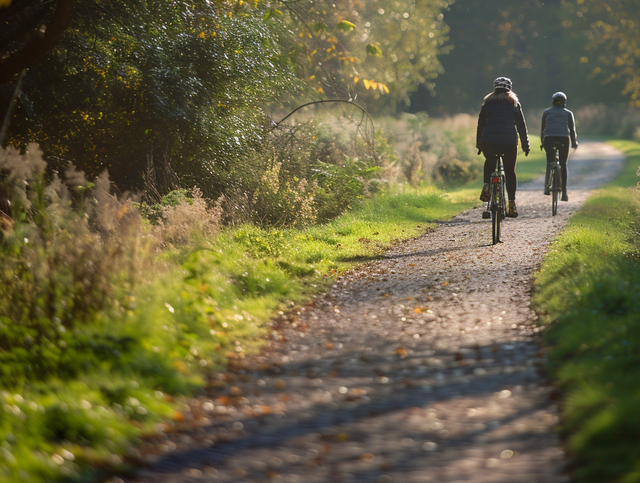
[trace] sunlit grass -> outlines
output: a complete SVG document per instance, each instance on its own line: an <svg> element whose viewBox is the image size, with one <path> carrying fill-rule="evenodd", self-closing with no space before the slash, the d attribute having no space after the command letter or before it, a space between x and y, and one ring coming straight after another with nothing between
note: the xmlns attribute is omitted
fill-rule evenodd
<svg viewBox="0 0 640 483"><path fill-rule="evenodd" d="M640 449L637 444L637 436L640 432L640 417L636 414L640 403L638 384L640 377L640 205L637 192L631 188L638 180L635 173L640 161L640 144L626 141L611 142L628 156L625 170L613 183L599 190L587 202L582 211L573 217L565 231L553 244L541 270L536 276L534 304L549 326L546 332L546 340L550 347L549 360L552 376L564 393L562 429L568 439L567 445L575 463L575 478L576 482L640 481Z"/></svg>

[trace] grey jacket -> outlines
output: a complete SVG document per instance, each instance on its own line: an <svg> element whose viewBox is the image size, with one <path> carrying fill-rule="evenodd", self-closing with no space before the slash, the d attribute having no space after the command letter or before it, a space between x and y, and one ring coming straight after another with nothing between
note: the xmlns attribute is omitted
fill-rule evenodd
<svg viewBox="0 0 640 483"><path fill-rule="evenodd" d="M554 106L543 111L541 130L541 140L544 141L545 136L571 137L571 146L577 147L577 136L575 126L574 114L569 110L560 106Z"/></svg>

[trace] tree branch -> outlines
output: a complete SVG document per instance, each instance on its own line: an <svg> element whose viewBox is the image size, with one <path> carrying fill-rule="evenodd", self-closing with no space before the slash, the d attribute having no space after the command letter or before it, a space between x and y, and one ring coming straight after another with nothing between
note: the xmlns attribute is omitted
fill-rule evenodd
<svg viewBox="0 0 640 483"><path fill-rule="evenodd" d="M0 62L0 84L4 84L10 82L14 76L23 70L32 66L44 57L44 55L55 47L62 37L69 23L76 0L58 0L55 11L51 20L43 33L39 30L35 32L22 48L13 52L6 58Z"/></svg>
<svg viewBox="0 0 640 483"><path fill-rule="evenodd" d="M307 107L311 105L325 103L345 103L355 107L361 110L367 117L373 126L374 125L373 121L371 117L365 108L351 101L344 100L340 99L329 99L325 100L319 100L310 102L302 105L298 107L292 111L278 122L274 122L274 128L277 127L284 121L296 112L301 109Z"/></svg>

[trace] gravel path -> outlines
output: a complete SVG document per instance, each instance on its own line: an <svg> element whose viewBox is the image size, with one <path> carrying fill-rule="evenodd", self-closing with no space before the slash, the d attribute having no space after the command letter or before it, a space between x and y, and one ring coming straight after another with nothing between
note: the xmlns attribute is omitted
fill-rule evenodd
<svg viewBox="0 0 640 483"><path fill-rule="evenodd" d="M391 249L384 258L339 279L328 293L310 305L279 317L272 346L261 356L212 381L209 397L197 398L184 408L184 428L141 447L140 454L149 467L125 482L149 483L224 482L396 482L555 483L570 481L563 471L565 459L554 427L558 421L558 408L549 396L551 390L540 370L546 365L535 314L530 308L531 278L552 239L579 208L595 185L612 178L622 166L622 155L602 143L583 143L570 160L570 202L560 203L558 216L550 217L550 198L542 195L542 179L520 187L518 195L520 217L503 223L503 244L491 246L491 223L481 219L481 208L465 212L427 234Z"/></svg>

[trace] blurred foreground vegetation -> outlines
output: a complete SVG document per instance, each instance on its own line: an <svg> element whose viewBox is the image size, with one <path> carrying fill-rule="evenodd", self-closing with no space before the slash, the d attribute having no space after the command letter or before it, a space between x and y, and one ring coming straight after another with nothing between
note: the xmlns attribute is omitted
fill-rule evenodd
<svg viewBox="0 0 640 483"><path fill-rule="evenodd" d="M607 481L640 482L640 451L637 442L640 426L637 410L640 404L637 382L640 377L640 253L640 207L636 171L640 163L640 144L632 142L611 143L628 156L626 171L617 181L599 190L571 220L565 231L553 244L540 272L536 275L534 304L550 325L545 332L545 339L549 347L549 360L551 375L560 389L563 398L561 429L567 441L572 473L577 483L593 483Z"/></svg>

